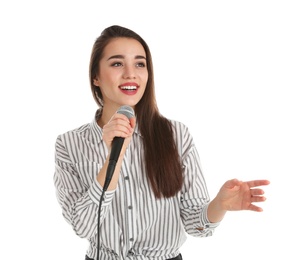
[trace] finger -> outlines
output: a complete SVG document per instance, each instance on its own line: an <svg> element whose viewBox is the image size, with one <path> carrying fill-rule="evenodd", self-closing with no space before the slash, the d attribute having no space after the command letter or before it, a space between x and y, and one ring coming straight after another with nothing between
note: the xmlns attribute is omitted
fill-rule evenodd
<svg viewBox="0 0 303 260"><path fill-rule="evenodd" d="M251 180L253 181L248 181L246 182L247 184L250 188L252 187L263 186L268 185L271 183L267 180Z"/></svg>
<svg viewBox="0 0 303 260"><path fill-rule="evenodd" d="M126 116L122 114L116 113L116 115L115 113L109 121L110 122L114 122L116 120L121 120L125 122L126 124L130 124L130 119Z"/></svg>
<svg viewBox="0 0 303 260"><path fill-rule="evenodd" d="M119 137L126 138L131 136L132 135L132 131L131 127L130 129L124 126L118 125L110 125L110 124L106 126L106 129L104 126L103 133L103 138L108 141L112 141L114 138L115 137Z"/></svg>
<svg viewBox="0 0 303 260"><path fill-rule="evenodd" d="M251 189L250 191L252 196L259 196L264 194L264 191L261 189Z"/></svg>
<svg viewBox="0 0 303 260"><path fill-rule="evenodd" d="M264 210L262 208L257 206L253 204L250 204L249 208L248 209L252 211L261 212Z"/></svg>
<svg viewBox="0 0 303 260"><path fill-rule="evenodd" d="M112 138L117 137L119 137L126 138L130 136L130 132L128 131L116 130L112 130L114 131L111 131L110 135Z"/></svg>
<svg viewBox="0 0 303 260"><path fill-rule="evenodd" d="M111 119L106 126L108 129L113 130L118 130L126 132L132 132L132 128L130 124L130 122L126 116L122 115L122 117L119 116Z"/></svg>
<svg viewBox="0 0 303 260"><path fill-rule="evenodd" d="M266 199L266 197L262 196L253 196L252 195L251 200L252 203L257 202L264 202Z"/></svg>
<svg viewBox="0 0 303 260"><path fill-rule="evenodd" d="M236 186L240 186L242 182L237 179L233 179L226 181L224 185L224 187L228 189L232 189Z"/></svg>
<svg viewBox="0 0 303 260"><path fill-rule="evenodd" d="M136 122L136 117L133 117L129 119L131 127L134 128L135 128Z"/></svg>

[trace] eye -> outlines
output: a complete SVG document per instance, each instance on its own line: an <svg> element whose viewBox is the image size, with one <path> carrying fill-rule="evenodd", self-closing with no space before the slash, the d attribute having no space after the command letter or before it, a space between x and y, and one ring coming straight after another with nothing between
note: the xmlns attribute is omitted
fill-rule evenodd
<svg viewBox="0 0 303 260"><path fill-rule="evenodd" d="M146 67L146 64L143 62L139 62L135 65L138 67L144 67L142 68Z"/></svg>
<svg viewBox="0 0 303 260"><path fill-rule="evenodd" d="M110 65L114 67L118 67L122 66L122 63L121 62L115 62Z"/></svg>

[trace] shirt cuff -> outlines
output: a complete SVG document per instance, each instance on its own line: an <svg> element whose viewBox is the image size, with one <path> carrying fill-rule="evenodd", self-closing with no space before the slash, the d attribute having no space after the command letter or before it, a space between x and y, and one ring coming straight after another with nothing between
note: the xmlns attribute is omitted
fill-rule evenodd
<svg viewBox="0 0 303 260"><path fill-rule="evenodd" d="M210 222L208 219L207 214L209 203L204 207L203 206L201 217L201 227L203 227L205 231L205 229L213 229L217 227L222 222Z"/></svg>
<svg viewBox="0 0 303 260"><path fill-rule="evenodd" d="M97 180L97 176L96 176L89 190L88 189L88 194L94 203L98 205L103 191L103 188ZM116 190L113 190L109 191L105 191L105 193L103 199L102 205L106 206L110 204L114 195L115 191Z"/></svg>

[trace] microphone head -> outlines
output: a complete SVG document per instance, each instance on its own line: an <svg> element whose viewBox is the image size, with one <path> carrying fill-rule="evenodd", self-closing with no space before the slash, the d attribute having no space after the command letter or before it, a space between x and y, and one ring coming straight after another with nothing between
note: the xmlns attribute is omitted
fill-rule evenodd
<svg viewBox="0 0 303 260"><path fill-rule="evenodd" d="M117 113L125 115L129 119L135 116L134 109L133 111L132 107L125 105L123 106L122 106L118 109Z"/></svg>

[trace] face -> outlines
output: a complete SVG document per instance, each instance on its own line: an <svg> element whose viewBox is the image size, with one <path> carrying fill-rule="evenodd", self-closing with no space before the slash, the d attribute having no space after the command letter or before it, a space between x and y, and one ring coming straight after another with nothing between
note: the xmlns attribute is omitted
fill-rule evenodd
<svg viewBox="0 0 303 260"><path fill-rule="evenodd" d="M118 109L121 105L127 105L133 107L139 102L143 95L145 90L148 78L148 73L147 69L146 56L143 46L136 40L127 38L116 38L111 40L109 44L105 47L102 58L99 63L99 72L97 76L94 80L94 85L100 87L103 98L104 108L110 108L114 110Z"/></svg>

